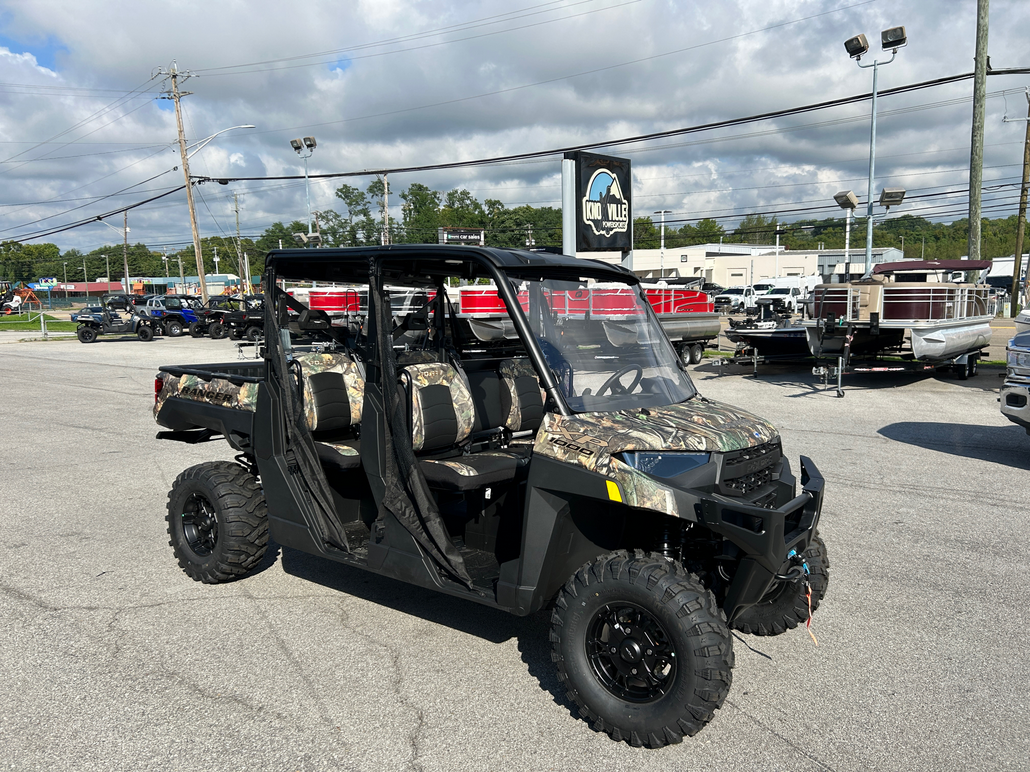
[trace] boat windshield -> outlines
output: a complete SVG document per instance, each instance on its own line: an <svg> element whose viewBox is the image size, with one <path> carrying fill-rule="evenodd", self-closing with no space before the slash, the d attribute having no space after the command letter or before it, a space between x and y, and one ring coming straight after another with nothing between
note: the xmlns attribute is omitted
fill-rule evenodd
<svg viewBox="0 0 1030 772"><path fill-rule="evenodd" d="M576 412L602 412L663 406L683 402L697 393L653 311L638 287L620 283L599 283L591 280L518 279L512 281L534 335L570 409Z"/></svg>

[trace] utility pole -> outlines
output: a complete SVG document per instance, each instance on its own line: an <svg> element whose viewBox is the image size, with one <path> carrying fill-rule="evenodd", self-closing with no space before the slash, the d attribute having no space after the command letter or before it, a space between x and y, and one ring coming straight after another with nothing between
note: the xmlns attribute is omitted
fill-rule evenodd
<svg viewBox="0 0 1030 772"><path fill-rule="evenodd" d="M129 229L127 223L127 210L122 214L124 215L123 228L124 235L123 248L123 264L125 280L125 292L127 295L132 293L127 257L127 245Z"/></svg>
<svg viewBox="0 0 1030 772"><path fill-rule="evenodd" d="M235 244L237 255L237 266L241 279L245 279L246 275L244 270L244 266L241 243L239 211L238 194L235 190L233 193L236 224L236 239Z"/></svg>
<svg viewBox="0 0 1030 772"><path fill-rule="evenodd" d="M969 186L969 221L968 256L970 260L979 260L981 256L981 203L986 86L988 35L988 14L989 0L977 0L977 16L971 148Z"/></svg>
<svg viewBox="0 0 1030 772"><path fill-rule="evenodd" d="M1022 254L1024 241L1028 192L1028 181L1030 181L1030 91L1027 92L1028 110L1024 147L1023 171L1017 224L1017 228L1013 269L1013 280L1010 307L1010 314L1013 318L1018 314L1020 301L1022 300Z"/></svg>
<svg viewBox="0 0 1030 772"><path fill-rule="evenodd" d="M178 86L178 80L181 76L185 79L190 78L190 73L182 74L178 72L176 63L173 61L168 71L161 70L161 74L167 74L171 81L171 95L163 97L174 100L178 137L181 159L186 185L187 200L198 273L199 284L202 300L205 304L209 299L206 285L201 243L197 223L193 193L188 162L188 157L181 113L180 98L193 92L180 92Z"/></svg>
<svg viewBox="0 0 1030 772"><path fill-rule="evenodd" d="M384 189L383 198L383 232L381 241L382 245L390 245L388 202L388 175L384 173L383 178Z"/></svg>

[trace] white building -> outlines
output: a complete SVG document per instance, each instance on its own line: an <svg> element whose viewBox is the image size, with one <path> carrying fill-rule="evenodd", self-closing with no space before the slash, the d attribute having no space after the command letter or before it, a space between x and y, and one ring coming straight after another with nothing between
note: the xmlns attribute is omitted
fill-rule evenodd
<svg viewBox="0 0 1030 772"><path fill-rule="evenodd" d="M715 243L672 249L639 249L632 252L632 270L643 278L697 278L724 286L751 284L775 277L820 275L824 282L837 282L860 278L865 272L865 248L852 249L845 255L844 249L804 250L788 250L770 245L760 245ZM891 247L872 249L872 264L905 260L900 249ZM619 263L622 257L615 252L584 253L577 256L600 259L606 262Z"/></svg>

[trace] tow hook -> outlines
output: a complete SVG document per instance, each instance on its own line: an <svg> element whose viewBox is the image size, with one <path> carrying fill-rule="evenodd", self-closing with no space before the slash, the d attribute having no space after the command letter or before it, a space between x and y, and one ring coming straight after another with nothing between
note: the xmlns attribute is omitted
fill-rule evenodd
<svg viewBox="0 0 1030 772"><path fill-rule="evenodd" d="M776 574L774 579L792 582L796 580L804 578L806 582L810 572L808 564L800 556L794 548L787 554L787 559L795 561L795 564L784 574Z"/></svg>

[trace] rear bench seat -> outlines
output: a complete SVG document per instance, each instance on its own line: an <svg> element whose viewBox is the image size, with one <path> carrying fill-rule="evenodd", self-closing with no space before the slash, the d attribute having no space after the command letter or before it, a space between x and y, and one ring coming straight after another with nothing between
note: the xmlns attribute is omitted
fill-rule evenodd
<svg viewBox="0 0 1030 772"><path fill-rule="evenodd" d="M312 434L320 460L340 470L357 468L360 463L357 429L360 424L364 389L364 373L360 364L343 352L306 353L295 358L301 366L303 385L303 401L306 423Z"/></svg>

